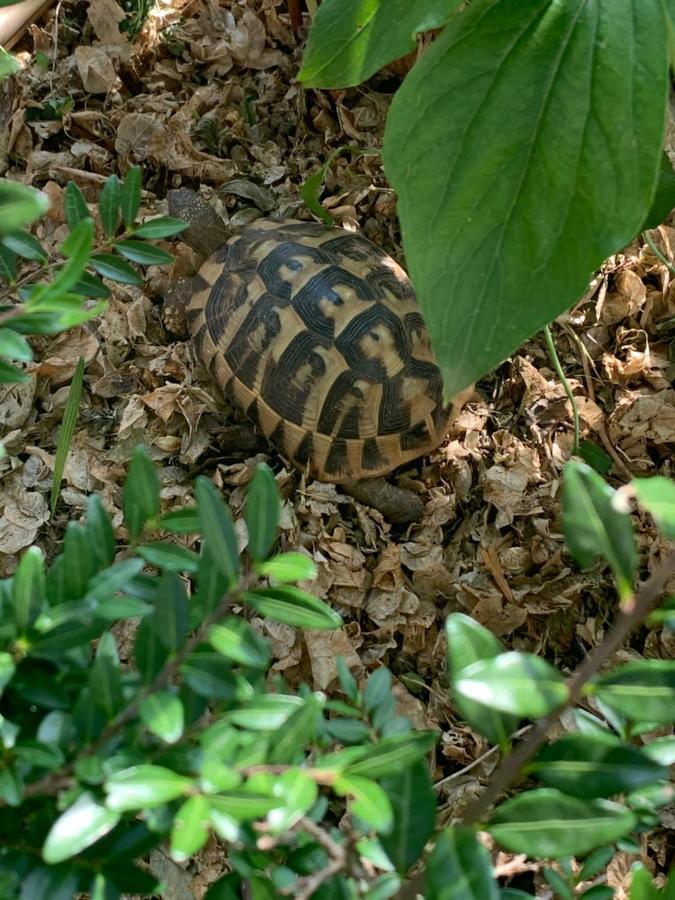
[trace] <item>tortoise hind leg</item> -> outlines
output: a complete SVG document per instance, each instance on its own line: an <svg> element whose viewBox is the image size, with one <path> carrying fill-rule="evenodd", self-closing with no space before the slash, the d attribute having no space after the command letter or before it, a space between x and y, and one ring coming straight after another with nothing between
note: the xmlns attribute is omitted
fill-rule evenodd
<svg viewBox="0 0 675 900"><path fill-rule="evenodd" d="M396 524L406 524L416 521L421 517L424 510L424 504L418 495L410 490L398 487L390 483L383 477L341 484L340 488L363 504L379 510L387 521Z"/></svg>

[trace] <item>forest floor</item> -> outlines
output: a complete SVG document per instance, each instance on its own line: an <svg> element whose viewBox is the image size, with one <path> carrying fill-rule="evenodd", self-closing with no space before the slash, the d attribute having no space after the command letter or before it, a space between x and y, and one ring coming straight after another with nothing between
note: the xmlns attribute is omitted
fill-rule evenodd
<svg viewBox="0 0 675 900"><path fill-rule="evenodd" d="M572 448L572 411L539 335L482 381L440 450L395 474L397 482L416 490L427 504L424 518L409 528L396 528L331 485L305 481L265 445L256 455L219 450L224 427L242 421L199 366L190 342L177 339L164 327L162 297L172 279L193 271L193 252L178 240L159 243L177 256L174 267L149 267L143 288L116 284L105 315L55 338L37 338L30 380L20 385L0 385L1 437L9 454L0 463L0 576L11 575L24 548L35 542L52 557L70 520L81 517L88 494L98 491L120 527L121 487L133 446L142 441L160 468L164 509L190 504L194 475L205 472L225 494L240 521L243 495L258 459L271 464L283 496L282 546L309 550L320 573L309 589L342 612L346 625L338 632L300 632L278 623L255 622L273 646L273 673L327 692L335 687L335 656L342 655L357 678L384 664L392 670L400 710L417 726L440 731L435 774L444 820L450 821L475 796L498 760L484 740L458 719L447 689L443 622L453 610L468 613L498 636L505 647L536 652L567 674L602 638L618 604L611 579L602 566L581 573L564 547L560 518L561 475ZM26 68L0 85L0 174L38 186L49 194L53 205L36 233L49 247L65 237L63 189L73 179L93 205L108 174L141 165L144 185L142 215L166 214L166 190L181 186L199 187L236 226L252 203L310 220L299 193L303 184L341 144L378 150L389 103L401 77L387 69L357 89L334 91L305 90L295 83L302 51L277 0L159 3L132 44L117 26L125 14L113 0L62 0L55 31L53 10L15 47ZM555 344L580 409L583 439L595 445L615 487L634 476L674 475L675 403L672 333L675 293L671 272L639 239L603 264L580 302L552 326ZM394 194L384 180L379 156L344 153L328 168L322 202L341 226L362 231L403 263ZM87 361L80 413L56 514L50 519L49 502L55 444L71 377L80 355ZM200 896L222 871L222 854L213 843L185 868L165 861L175 898ZM672 866L675 851L675 807L663 809L664 825L643 838L642 859L655 873ZM612 660L675 657L674 633L646 626ZM496 859L508 884L551 897L535 865L502 853ZM647 516L635 518L643 579L665 554L665 545ZM607 873L619 899L635 857L619 853ZM675 228L663 226L652 234L666 258L675 259Z"/></svg>

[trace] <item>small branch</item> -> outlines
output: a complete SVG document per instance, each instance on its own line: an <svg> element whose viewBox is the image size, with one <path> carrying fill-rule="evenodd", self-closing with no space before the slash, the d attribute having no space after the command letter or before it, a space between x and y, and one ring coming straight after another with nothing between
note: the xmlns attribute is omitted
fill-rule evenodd
<svg viewBox="0 0 675 900"><path fill-rule="evenodd" d="M620 648L631 631L642 622L670 579L675 573L675 551L653 572L638 593L622 605L614 625L604 639L580 665L568 681L568 698L564 704L537 722L527 738L502 762L482 794L468 806L463 815L463 824L473 824L477 823L503 791L515 781L524 766L538 750L562 712L578 700L586 683L599 671L616 650Z"/></svg>
<svg viewBox="0 0 675 900"><path fill-rule="evenodd" d="M347 858L346 849L332 839L328 833L309 818L304 817L298 822L298 827L308 832L326 852L330 856L330 861L324 868L310 876L299 880L292 891L296 900L309 900L322 884L344 869Z"/></svg>

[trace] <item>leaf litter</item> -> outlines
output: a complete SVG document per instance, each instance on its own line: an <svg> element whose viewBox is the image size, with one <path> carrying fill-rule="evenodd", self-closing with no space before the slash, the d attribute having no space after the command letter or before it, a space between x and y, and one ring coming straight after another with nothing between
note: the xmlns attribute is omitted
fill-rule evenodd
<svg viewBox="0 0 675 900"><path fill-rule="evenodd" d="M602 566L581 574L564 548L559 515L562 468L572 449L571 408L538 335L481 381L441 448L392 477L420 494L426 505L423 519L403 531L327 483L309 482L286 466L263 441L243 453L226 441L228 427L249 428L208 379L188 341L176 336L163 314L163 297L175 279L194 273L198 260L185 243L157 242L177 257L172 267L147 267L144 288L114 284L108 309L99 319L62 335L32 339L35 355L25 384L0 386L0 434L8 453L0 463L0 576L12 575L24 548L36 542L50 558L58 548L67 521L81 516L89 493L99 491L122 541L121 490L126 464L137 442L145 443L159 469L163 511L191 503L194 475L207 472L228 498L244 545L243 497L258 460L271 464L282 495L280 547L308 552L318 566L318 579L305 587L340 610L346 625L337 633L298 631L254 616L252 622L272 645L273 669L294 686L304 680L318 690L336 690L335 656L342 655L359 681L382 664L393 671L396 706L419 727L436 727L440 737L434 773L443 810L456 817L497 762L484 740L459 719L447 691L443 622L451 611L467 612L495 633L507 648L537 652L567 673L602 637L616 607L616 594ZM128 16L114 0L62 0L57 23L52 9L16 48L24 69L0 84L0 175L33 184L49 193L53 206L35 232L49 249L64 239L63 192L68 179L76 182L91 205L108 175L139 163L144 174L141 216L166 214L166 190L184 185L200 188L231 228L271 209L307 220L313 217L300 198L302 185L338 146L380 149L387 107L403 73L399 65L385 69L359 88L334 91L302 90L294 81L301 55L282 0L158 1L133 44L119 27ZM582 436L608 458L610 482L617 487L632 475L674 475L675 415L673 332L675 289L672 273L639 238L603 264L581 301L553 325L555 344L580 409ZM395 203L376 156L340 153L327 170L321 201L342 227L358 229L403 262ZM86 359L82 401L55 518L49 521L49 497L56 442L70 378L80 355ZM180 875L181 889L199 898L222 872L222 856L209 844ZM655 625L634 635L628 648L631 657L673 657L672 636ZM636 521L643 577L656 565L667 548L647 516ZM668 830L655 831L643 855L655 866L664 864ZM652 235L669 261L675 261L674 216ZM610 868L610 881L622 897L626 874L618 857Z"/></svg>

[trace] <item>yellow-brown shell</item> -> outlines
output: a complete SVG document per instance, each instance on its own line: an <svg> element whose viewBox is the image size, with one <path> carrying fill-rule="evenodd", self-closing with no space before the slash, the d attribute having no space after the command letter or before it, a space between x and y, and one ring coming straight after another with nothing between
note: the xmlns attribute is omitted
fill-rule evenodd
<svg viewBox="0 0 675 900"><path fill-rule="evenodd" d="M408 277L395 261L362 235L313 223L259 219L210 256L201 268L187 310L187 321L201 360L229 399L246 413L286 459L318 480L340 483L381 475L434 449L443 438L449 420L442 401L442 381L419 305Z"/></svg>

